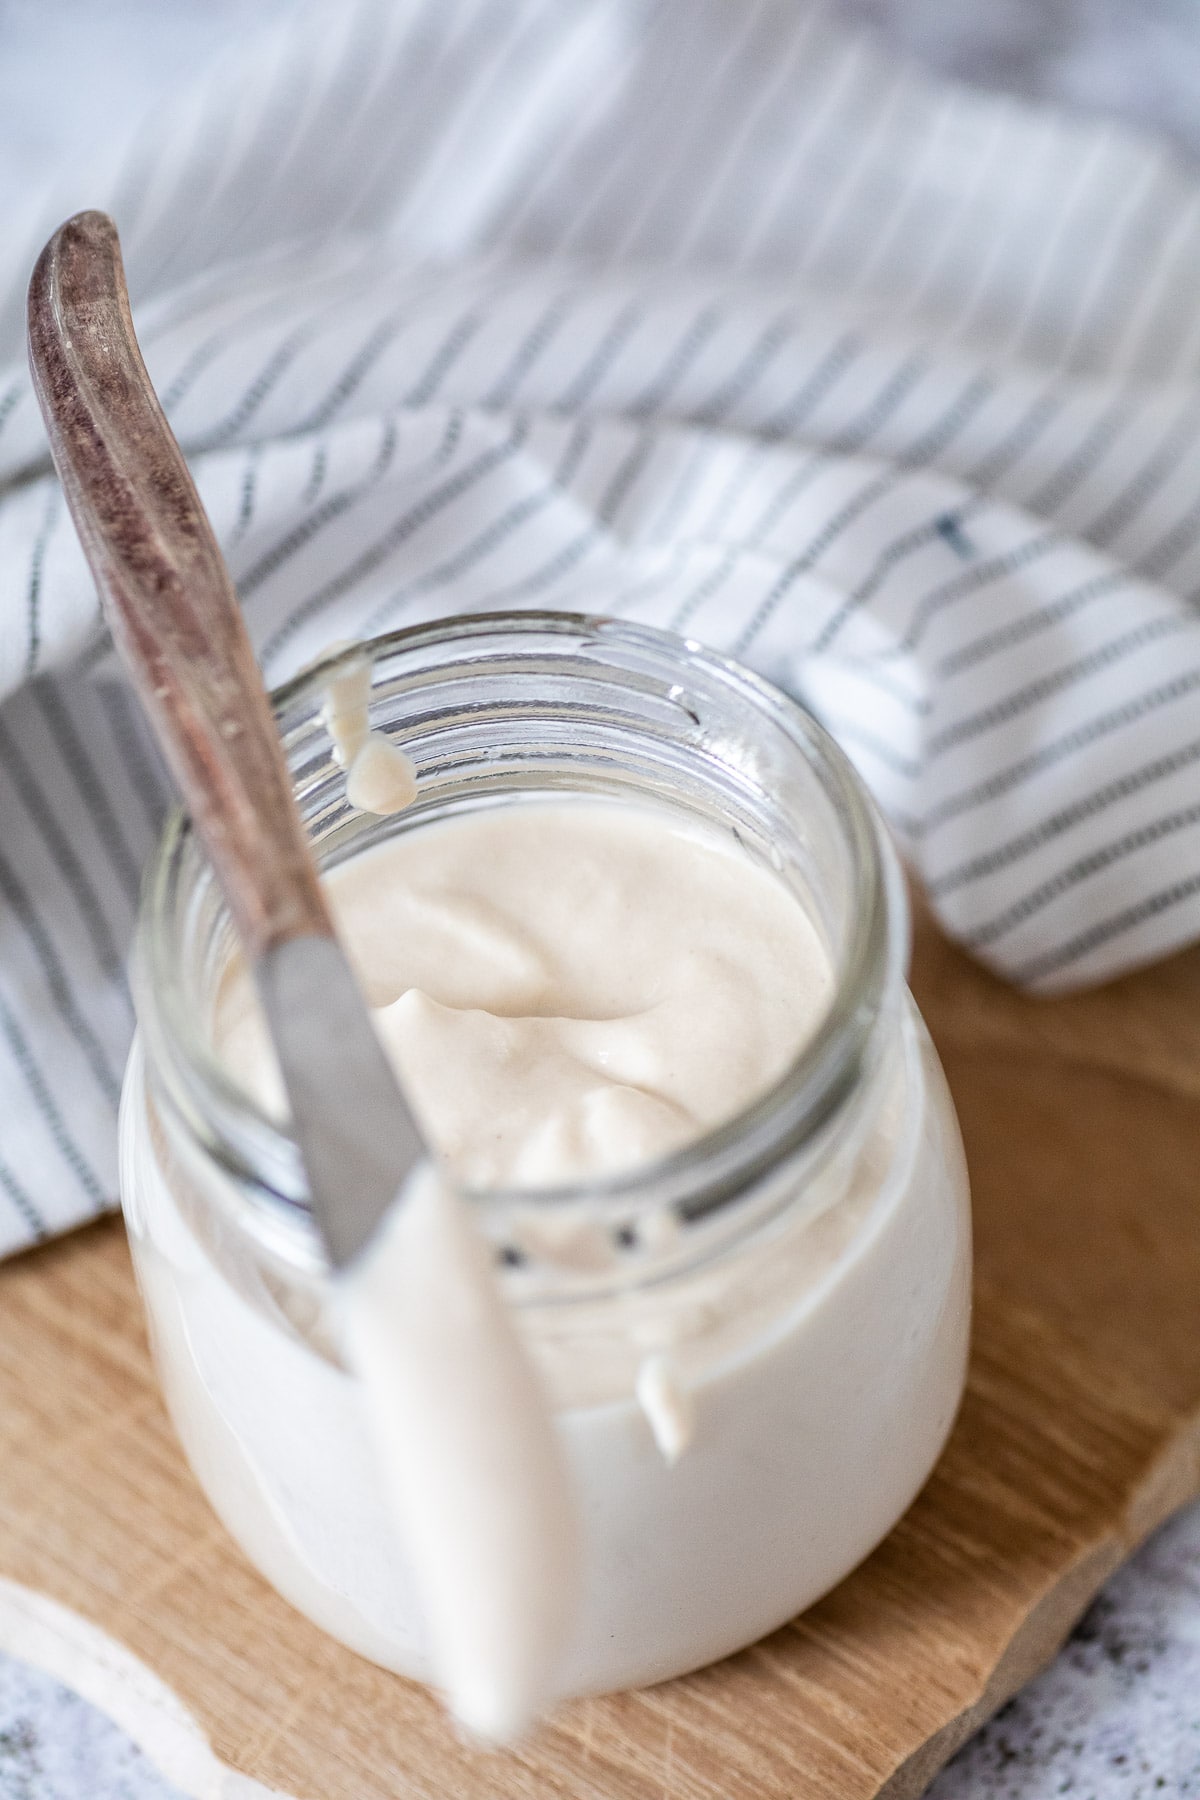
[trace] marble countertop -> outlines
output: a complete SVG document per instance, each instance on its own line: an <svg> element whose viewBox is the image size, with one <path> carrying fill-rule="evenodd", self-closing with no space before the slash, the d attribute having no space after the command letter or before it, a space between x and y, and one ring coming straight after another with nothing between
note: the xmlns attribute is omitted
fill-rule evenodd
<svg viewBox="0 0 1200 1800"><path fill-rule="evenodd" d="M165 1781L122 1731L102 1713L62 1685L16 1661L0 1654L0 1800L186 1800L179 1790Z"/></svg>
<svg viewBox="0 0 1200 1800"><path fill-rule="evenodd" d="M1200 1506L1169 1523L1110 1583L1050 1669L1007 1706L957 1757L931 1789L932 1800L1042 1800L1054 1794L1095 1800L1200 1800ZM1200 157L1200 0L974 0L840 0L844 11L869 21L937 66L982 82L1114 113L1164 132L1185 152ZM52 165L85 151L90 136L114 110L132 112L192 74L246 24L296 7L297 0L32 0L0 0L0 206L12 203ZM0 1653L0 1800L182 1800L108 1717L64 1687ZM52 63L56 73L51 104L44 72Z"/></svg>

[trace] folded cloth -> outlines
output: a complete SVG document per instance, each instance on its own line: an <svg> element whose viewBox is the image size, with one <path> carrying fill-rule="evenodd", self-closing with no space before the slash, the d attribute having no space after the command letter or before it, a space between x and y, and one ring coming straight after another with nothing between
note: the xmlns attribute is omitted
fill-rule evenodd
<svg viewBox="0 0 1200 1800"><path fill-rule="evenodd" d="M69 210L99 204L118 218L147 361L228 556L268 678L279 680L334 640L461 610L527 605L603 610L693 634L743 658L812 705L856 760L947 929L1006 977L1048 991L1102 979L1200 933L1200 530L1200 184L1166 152L1120 131L932 81L800 0L358 0L299 13L28 211L0 308L0 680L0 1230L7 1251L93 1215L115 1196L115 1106L133 1016L122 972L142 864L162 813L164 785L112 661L89 579L53 478L23 362L23 292L36 248Z"/></svg>

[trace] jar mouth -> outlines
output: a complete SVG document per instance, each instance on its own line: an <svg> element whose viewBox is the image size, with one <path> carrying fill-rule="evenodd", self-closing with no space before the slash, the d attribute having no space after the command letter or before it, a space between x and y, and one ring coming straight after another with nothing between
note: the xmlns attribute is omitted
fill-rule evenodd
<svg viewBox="0 0 1200 1800"><path fill-rule="evenodd" d="M900 984L907 948L903 881L886 833L855 769L816 719L771 683L689 638L598 614L522 611L453 616L329 651L273 692L271 697L305 821L323 862L332 867L399 829L416 829L456 805L619 790L622 753L659 798L699 813L715 803L746 848L776 864L785 820L796 850L789 867L802 888L804 855L837 850L842 904L823 922L835 980L827 1010L782 1075L754 1101L721 1124L658 1160L573 1184L471 1193L483 1208L606 1208L614 1218L672 1205L685 1218L704 1216L730 1202L788 1157L812 1145L861 1080L876 1020ZM265 1226L313 1231L295 1138L234 1081L214 1053L204 1013L234 943L228 916L188 816L175 809L147 870L134 961L136 1008L155 1091L206 1153L234 1177ZM320 711L330 681L365 659L372 665L371 725L389 727L418 766L418 803L392 820L356 815L346 804ZM569 730L592 734L576 779L562 772ZM433 743L439 732L457 736L453 755ZM805 790L815 817L791 817ZM511 738L511 767L503 760L505 733ZM645 729L629 726L637 708Z"/></svg>

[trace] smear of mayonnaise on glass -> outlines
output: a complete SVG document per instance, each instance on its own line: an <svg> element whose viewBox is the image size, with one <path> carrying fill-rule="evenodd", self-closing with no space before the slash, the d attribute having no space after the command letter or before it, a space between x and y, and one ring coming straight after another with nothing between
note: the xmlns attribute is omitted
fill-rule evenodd
<svg viewBox="0 0 1200 1800"><path fill-rule="evenodd" d="M577 1605L580 1559L577 1507L549 1405L496 1285L489 1254L460 1197L427 1165L412 1178L372 1243L340 1279L346 1350L360 1381L368 1422L411 1562L425 1617L433 1674L455 1716L477 1739L502 1744L521 1736L554 1696L555 1675Z"/></svg>
<svg viewBox="0 0 1200 1800"><path fill-rule="evenodd" d="M694 1399L670 1359L666 1355L658 1354L642 1359L636 1379L636 1397L653 1435L658 1448L668 1466L675 1466L691 1444L695 1428L695 1412Z"/></svg>

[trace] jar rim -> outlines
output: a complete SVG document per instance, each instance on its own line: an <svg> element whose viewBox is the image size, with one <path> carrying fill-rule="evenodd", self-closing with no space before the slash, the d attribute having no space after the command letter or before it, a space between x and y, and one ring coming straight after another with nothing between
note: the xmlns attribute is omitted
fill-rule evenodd
<svg viewBox="0 0 1200 1800"><path fill-rule="evenodd" d="M271 692L272 705L281 729L289 714L322 693L333 677L365 660L376 668L390 656L462 645L467 655L484 640L574 639L592 650L628 648L661 664L664 674L698 669L785 734L810 765L830 800L851 861L855 907L833 968L833 994L816 1028L774 1084L730 1118L662 1158L599 1178L551 1187L476 1191L469 1197L484 1206L610 1206L636 1214L643 1205L675 1205L698 1217L734 1199L779 1162L814 1141L858 1084L877 1017L900 979L907 953L907 902L898 860L867 791L849 759L813 715L771 682L692 638L597 613L521 610L448 616L328 650ZM207 868L188 816L177 806L169 816L147 869L135 952L135 977L140 1029L172 1103L209 1154L246 1184L259 1206L312 1226L307 1206L263 1173L299 1161L294 1138L227 1073L172 981L179 869L187 856ZM246 1163L248 1140L261 1150Z"/></svg>

